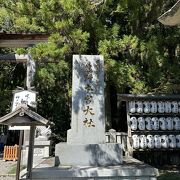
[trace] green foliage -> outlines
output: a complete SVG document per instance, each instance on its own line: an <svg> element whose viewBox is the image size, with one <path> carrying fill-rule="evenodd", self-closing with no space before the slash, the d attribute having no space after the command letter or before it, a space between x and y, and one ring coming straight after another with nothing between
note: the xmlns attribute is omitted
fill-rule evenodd
<svg viewBox="0 0 180 180"><path fill-rule="evenodd" d="M68 78L70 75L70 70L68 66L68 63L63 60L61 60L56 64L52 63L44 64L40 64L38 68L38 71L36 77L36 85L35 85L38 90L39 94L38 105L38 112L42 114L47 118L52 121L56 124L53 128L52 126L53 132L57 135L59 135L64 137L65 130L69 129L70 120L70 100L71 92L70 85L71 83Z"/></svg>
<svg viewBox="0 0 180 180"><path fill-rule="evenodd" d="M157 19L164 11L163 7L170 8L171 4L165 1L145 1L147 2L141 1L124 0L117 2L107 1L107 2L104 8L106 12L104 18L109 24L105 26L106 32L105 30L104 38L99 41L99 52L104 55L106 63L106 71L107 69L106 79L109 83L117 88L119 92L134 93L179 93L179 89L177 85L173 87L173 84L178 84L179 73L175 70L179 68L179 48L178 50L179 44L178 40L179 34L179 29L176 27L165 27L158 22ZM130 91L126 92L127 86Z"/></svg>
<svg viewBox="0 0 180 180"><path fill-rule="evenodd" d="M24 68L22 64L17 64L1 63L0 66L0 116L4 115L10 111L11 106L12 90L16 88L16 86L24 86L23 83L23 81L25 74Z"/></svg>
<svg viewBox="0 0 180 180"><path fill-rule="evenodd" d="M179 54L180 50L179 39L179 31L178 27L166 27L160 24L157 19L160 15L171 7L177 1L153 0L123 0L119 1L107 0L96 3L92 1L76 0L11 0L0 0L0 27L6 31L46 33L50 34L48 43L40 43L31 48L11 50L20 53L30 52L37 63L37 71L35 81L36 88L39 93L38 102L38 112L47 118L55 122L54 132L62 137L64 133L69 127L70 122L71 92L72 54L100 54L104 55L105 61L105 74L106 86L112 86L116 88L119 93L179 93L180 89L178 85L180 81L180 70ZM13 65L1 64L0 79L1 85L0 97L4 99L9 97L8 92L17 86L23 86L25 75L18 64L16 68ZM5 102L0 104L0 109L2 115L8 107L9 100L5 100Z"/></svg>
<svg viewBox="0 0 180 180"><path fill-rule="evenodd" d="M180 176L179 172L167 172L160 174L160 176L156 179L161 180L176 180L180 178Z"/></svg>

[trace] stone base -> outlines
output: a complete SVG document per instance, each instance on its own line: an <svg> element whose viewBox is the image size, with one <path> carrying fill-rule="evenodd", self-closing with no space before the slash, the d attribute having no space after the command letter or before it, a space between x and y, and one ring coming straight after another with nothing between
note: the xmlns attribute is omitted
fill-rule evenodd
<svg viewBox="0 0 180 180"><path fill-rule="evenodd" d="M40 140L35 139L34 148L34 152L33 163L36 164L37 164L42 161L43 158L46 158L50 156L51 152L51 141L47 140ZM29 141L25 141L23 147L21 160L21 164L23 165L27 165L28 154L29 148Z"/></svg>
<svg viewBox="0 0 180 180"><path fill-rule="evenodd" d="M123 160L122 149L121 144L114 143L102 144L91 144L83 145L85 144L77 145L72 145L65 143L58 143L60 144L56 144L55 151L55 157L56 155L55 163L56 165L85 166L100 166L117 165L122 164Z"/></svg>
<svg viewBox="0 0 180 180"><path fill-rule="evenodd" d="M33 169L32 176L32 180L85 180L157 180L156 176L158 175L158 170L148 165L133 158L124 158L123 164L122 165L114 166L101 167L83 166L69 167L65 166L53 167L54 159L50 160L51 161L47 160L39 165L35 168Z"/></svg>

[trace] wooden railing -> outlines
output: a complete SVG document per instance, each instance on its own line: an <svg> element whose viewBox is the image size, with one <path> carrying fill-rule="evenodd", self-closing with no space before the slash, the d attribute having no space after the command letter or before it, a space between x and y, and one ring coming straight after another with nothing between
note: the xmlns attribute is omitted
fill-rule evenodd
<svg viewBox="0 0 180 180"><path fill-rule="evenodd" d="M19 146L17 145L13 145L15 146L4 146L4 152L3 159L4 161L9 160L16 161L18 158L18 154Z"/></svg>

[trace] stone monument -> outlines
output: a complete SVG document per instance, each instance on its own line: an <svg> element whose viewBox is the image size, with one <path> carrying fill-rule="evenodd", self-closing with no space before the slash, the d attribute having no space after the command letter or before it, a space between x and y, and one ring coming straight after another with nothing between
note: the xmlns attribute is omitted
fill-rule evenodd
<svg viewBox="0 0 180 180"><path fill-rule="evenodd" d="M104 113L104 83L103 60L103 56L85 56L73 55L73 72L72 103L72 115L71 128L68 132L67 137L67 144L84 144L105 143L105 125L104 118L105 120Z"/></svg>
<svg viewBox="0 0 180 180"><path fill-rule="evenodd" d="M73 61L72 102L72 112L71 129L67 133L67 143L60 143L56 145L55 152L56 160L55 164L66 165L106 165L117 165L122 163L122 149L120 144L112 143L105 144L105 118L104 95L104 63L103 56L97 55L73 55Z"/></svg>

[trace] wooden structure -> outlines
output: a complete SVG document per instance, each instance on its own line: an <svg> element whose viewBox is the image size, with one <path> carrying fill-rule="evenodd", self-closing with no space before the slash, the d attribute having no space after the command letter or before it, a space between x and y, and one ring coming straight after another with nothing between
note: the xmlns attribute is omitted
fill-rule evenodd
<svg viewBox="0 0 180 180"><path fill-rule="evenodd" d="M31 175L33 159L33 151L34 139L35 129L36 125L48 125L48 121L36 113L32 111L26 107L22 105L22 107L20 107L14 111L1 118L0 119L0 124L11 126L30 126L29 147L28 161L27 168L27 172L28 172L27 176L30 180L31 179ZM23 33L11 32L9 33L2 31L0 33L0 48L14 48L30 47L38 43L47 43L48 41L49 34L41 33ZM29 62L32 61L31 57L28 55L6 54L8 55L0 55L0 62L22 63L26 63L27 65L27 72L26 87L24 87L29 89L27 90L32 90L31 84L28 77L29 71L33 69L32 68ZM24 131L22 130L20 131L19 144L18 159L16 175L16 180L19 180L20 164L21 157L21 153L23 138Z"/></svg>
<svg viewBox="0 0 180 180"><path fill-rule="evenodd" d="M158 19L161 23L165 25L172 26L180 25L180 0L178 0L176 4L170 9L158 18Z"/></svg>
<svg viewBox="0 0 180 180"><path fill-rule="evenodd" d="M175 143L174 147L173 144L170 146L171 139L169 139L169 136L180 137L180 95L138 95L122 94L118 94L119 101L126 101L127 122L128 128L127 150L129 155L151 164L154 165L161 166L166 164L171 165L180 165L180 156L179 154L180 150L180 146L179 139L175 139ZM167 140L167 144L169 144L166 148L162 144L158 147L149 147L147 146L143 148L139 146L139 148L133 146L133 135L139 136L144 135L146 139L148 135L151 135L155 144L155 135L161 138L159 141L161 143L165 140ZM147 116L150 118L150 125L152 126L154 122L153 122L152 118L156 119L158 128L156 129L153 128L147 129L148 123L146 120ZM156 103L157 110L152 112L150 111L146 112L145 109L148 102L151 109L151 103ZM171 125L170 129L166 128L167 129L161 129L162 122L162 118L165 120L169 118L166 122L166 126L169 120ZM132 117L137 120L136 128L132 130ZM143 129L140 129L139 124L140 126L140 120L144 119L145 124ZM131 112L130 105L133 101L135 104L135 109ZM178 129L175 129L174 118L178 119ZM142 111L138 112L137 107L140 102ZM169 110L165 110L165 107L169 106ZM164 107L164 111L160 106ZM139 138L138 142L141 142L140 138ZM162 139L165 137L167 139Z"/></svg>
<svg viewBox="0 0 180 180"><path fill-rule="evenodd" d="M14 32L12 33L0 32L0 47L10 48L16 48L29 47L41 42L43 43L48 41L49 34L41 33L18 33Z"/></svg>
<svg viewBox="0 0 180 180"><path fill-rule="evenodd" d="M4 146L3 161L9 160L10 161L17 161L18 159L18 154L19 146L17 145L13 145L15 146Z"/></svg>
<svg viewBox="0 0 180 180"><path fill-rule="evenodd" d="M53 124L35 112L31 110L25 105L22 105L19 107L14 111L13 111L6 115L0 118L0 124L6 125L17 126L30 126L29 146L28 158L27 167L27 178L32 179L32 169L33 161L34 141L35 131L35 127L41 125L47 126ZM16 180L19 180L20 162L21 157L20 157L22 145L22 135L20 135L20 139L19 150L20 148L18 159L17 167ZM23 132L22 130L21 133Z"/></svg>
<svg viewBox="0 0 180 180"><path fill-rule="evenodd" d="M1 55L0 53L0 62L4 62L17 63L23 63L27 62L28 56L29 55L21 55L15 54L11 54Z"/></svg>

